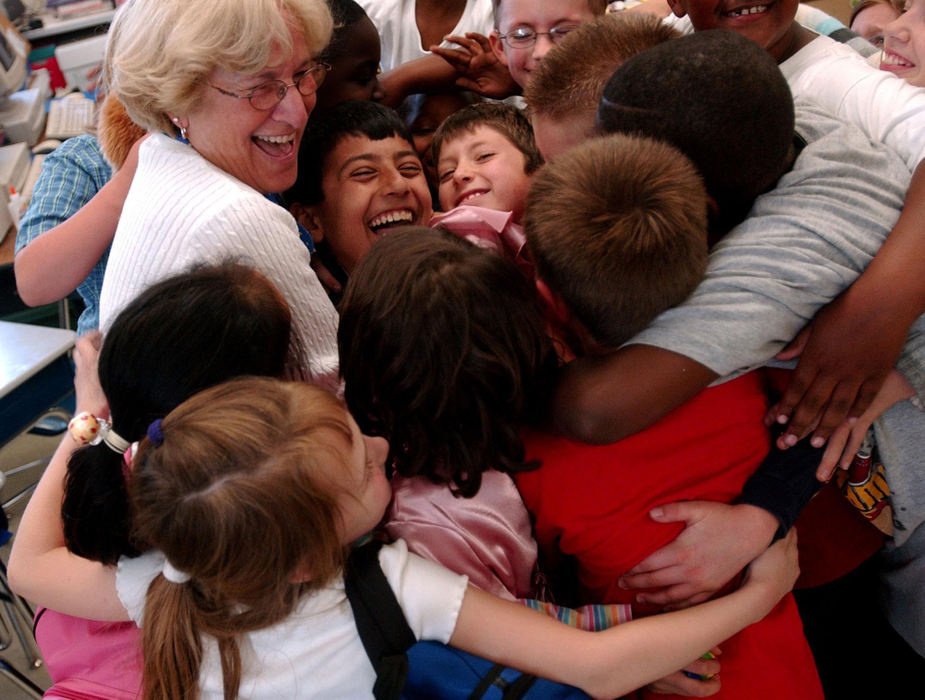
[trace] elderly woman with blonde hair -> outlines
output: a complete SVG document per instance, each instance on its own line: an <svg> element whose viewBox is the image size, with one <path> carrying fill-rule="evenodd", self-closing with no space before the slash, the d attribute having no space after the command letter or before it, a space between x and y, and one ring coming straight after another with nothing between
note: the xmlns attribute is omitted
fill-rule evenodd
<svg viewBox="0 0 925 700"><path fill-rule="evenodd" d="M329 40L332 24L325 0L130 0L118 12L110 29L104 73L109 90L121 101L132 120L153 133L139 148L137 168L119 220L102 289L100 325L103 332L122 308L149 285L196 262L235 257L257 268L278 288L292 310L294 360L304 375L332 386L337 378L336 313L310 266L310 252L290 214L267 195L284 191L296 180L299 143L328 67L314 59Z"/></svg>

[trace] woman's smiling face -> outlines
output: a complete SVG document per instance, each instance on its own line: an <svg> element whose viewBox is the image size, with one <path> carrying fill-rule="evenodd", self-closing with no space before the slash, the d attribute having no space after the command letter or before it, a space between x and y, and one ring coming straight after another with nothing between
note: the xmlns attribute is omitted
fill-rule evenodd
<svg viewBox="0 0 925 700"><path fill-rule="evenodd" d="M904 13L884 27L883 33L884 37L883 51L880 68L895 74L913 85L925 87L925 0L908 0Z"/></svg>
<svg viewBox="0 0 925 700"><path fill-rule="evenodd" d="M315 93L304 97L293 85L276 106L267 110L258 110L245 98L231 96L221 91L244 95L260 85L276 79L290 85L296 81L301 73L314 64L301 32L290 22L292 51L287 53L278 47L272 51L269 63L265 70L255 75L244 75L216 68L202 87L201 99L187 115L178 115L178 124L186 127L191 145L211 163L261 193L279 193L292 186L296 179L298 149L308 116L315 104Z"/></svg>

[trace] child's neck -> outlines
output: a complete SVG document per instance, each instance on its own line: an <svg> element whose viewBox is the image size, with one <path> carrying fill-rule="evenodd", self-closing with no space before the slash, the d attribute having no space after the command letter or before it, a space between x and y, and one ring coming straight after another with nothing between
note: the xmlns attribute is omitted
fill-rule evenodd
<svg viewBox="0 0 925 700"><path fill-rule="evenodd" d="M811 32L795 21L790 26L786 34L774 45L767 48L768 51L775 60L780 63L790 58L801 49L818 36L815 33Z"/></svg>
<svg viewBox="0 0 925 700"><path fill-rule="evenodd" d="M445 36L453 31L462 17L466 4L466 0L416 0L415 7L415 17L422 44L423 50L429 50L430 46L440 44Z"/></svg>

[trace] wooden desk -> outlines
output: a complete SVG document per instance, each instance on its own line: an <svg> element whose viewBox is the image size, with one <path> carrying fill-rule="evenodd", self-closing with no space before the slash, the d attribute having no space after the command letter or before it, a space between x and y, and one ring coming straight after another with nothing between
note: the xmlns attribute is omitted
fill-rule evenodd
<svg viewBox="0 0 925 700"><path fill-rule="evenodd" d="M0 445L4 444L27 428L51 408L59 404L73 389L73 372L67 353L75 344L76 334L72 331L63 329L0 321Z"/></svg>

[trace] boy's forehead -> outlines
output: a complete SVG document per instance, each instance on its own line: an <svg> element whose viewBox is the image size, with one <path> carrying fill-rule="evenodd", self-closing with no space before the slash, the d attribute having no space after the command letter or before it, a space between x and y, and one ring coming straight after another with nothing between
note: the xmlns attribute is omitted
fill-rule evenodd
<svg viewBox="0 0 925 700"><path fill-rule="evenodd" d="M516 147L516 145L509 135L505 131L490 123L479 122L466 125L445 138L442 145L441 152L448 146L452 145L459 148L465 148L470 147L494 138L499 137L510 143Z"/></svg>
<svg viewBox="0 0 925 700"><path fill-rule="evenodd" d="M588 0L500 0L496 14L496 18L499 29L504 29L516 25L544 26L548 24L550 27L563 21L583 22L593 19L594 15L590 8Z"/></svg>
<svg viewBox="0 0 925 700"><path fill-rule="evenodd" d="M405 152L415 153L413 146L401 136L395 133L381 139L375 139L365 134L344 133L337 141L325 161L326 169L332 168L337 169L347 161L365 155L376 157L393 157Z"/></svg>

